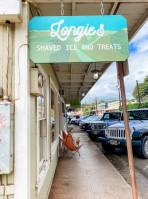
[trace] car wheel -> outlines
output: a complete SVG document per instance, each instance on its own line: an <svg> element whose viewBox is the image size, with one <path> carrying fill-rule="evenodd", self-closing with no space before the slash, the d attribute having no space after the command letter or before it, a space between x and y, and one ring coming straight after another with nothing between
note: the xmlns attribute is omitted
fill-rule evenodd
<svg viewBox="0 0 148 199"><path fill-rule="evenodd" d="M137 150L138 156L141 158L148 159L148 136L143 136L141 140L141 145Z"/></svg>
<svg viewBox="0 0 148 199"><path fill-rule="evenodd" d="M115 147L108 144L106 144L102 143L102 147L105 152L109 153L113 153L115 151Z"/></svg>

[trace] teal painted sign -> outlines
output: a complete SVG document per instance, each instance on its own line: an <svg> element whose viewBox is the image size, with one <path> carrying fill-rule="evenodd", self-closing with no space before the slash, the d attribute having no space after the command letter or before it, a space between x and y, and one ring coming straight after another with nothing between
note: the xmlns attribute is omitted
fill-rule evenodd
<svg viewBox="0 0 148 199"><path fill-rule="evenodd" d="M80 62L97 62L124 61L128 58L129 54L128 34L127 29L127 21L123 16L119 15L107 15L105 16L71 16L49 17L34 17L29 23L29 49L30 59L35 63L57 63Z"/></svg>

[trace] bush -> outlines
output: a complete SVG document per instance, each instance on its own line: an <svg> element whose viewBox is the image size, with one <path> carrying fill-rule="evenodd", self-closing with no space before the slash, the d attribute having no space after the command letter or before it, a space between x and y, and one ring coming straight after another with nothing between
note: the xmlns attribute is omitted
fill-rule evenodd
<svg viewBox="0 0 148 199"><path fill-rule="evenodd" d="M75 108L80 108L81 106L80 100L74 99L72 101L71 99L70 106L70 107Z"/></svg>
<svg viewBox="0 0 148 199"><path fill-rule="evenodd" d="M141 104L137 103L131 104L127 104L127 108L128 110L133 109L146 108L148 108L148 102L144 103L139 103ZM121 105L119 109L121 112L123 109Z"/></svg>

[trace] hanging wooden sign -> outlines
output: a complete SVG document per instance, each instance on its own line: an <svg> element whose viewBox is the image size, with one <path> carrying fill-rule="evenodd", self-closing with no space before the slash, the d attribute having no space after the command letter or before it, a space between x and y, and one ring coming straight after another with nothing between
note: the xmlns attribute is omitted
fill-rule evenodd
<svg viewBox="0 0 148 199"><path fill-rule="evenodd" d="M120 61L124 61L128 58L129 54L128 34L127 29L127 21L123 16L119 15L108 15L104 16L71 16L49 17L34 17L29 23L29 51L30 59L35 63L57 63L80 62L105 62Z"/></svg>

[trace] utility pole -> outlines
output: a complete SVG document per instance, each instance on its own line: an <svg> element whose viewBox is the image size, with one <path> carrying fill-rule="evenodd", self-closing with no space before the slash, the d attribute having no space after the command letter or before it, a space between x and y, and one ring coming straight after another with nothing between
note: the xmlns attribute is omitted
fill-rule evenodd
<svg viewBox="0 0 148 199"><path fill-rule="evenodd" d="M138 101L140 105L140 98L139 87L138 80L136 80L137 91Z"/></svg>

